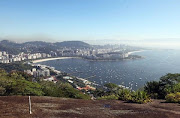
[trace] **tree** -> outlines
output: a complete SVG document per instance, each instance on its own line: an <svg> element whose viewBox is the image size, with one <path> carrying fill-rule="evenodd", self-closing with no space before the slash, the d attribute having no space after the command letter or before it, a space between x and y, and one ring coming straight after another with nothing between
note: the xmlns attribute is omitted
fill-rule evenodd
<svg viewBox="0 0 180 118"><path fill-rule="evenodd" d="M177 91L176 92L180 90L180 85L177 84L180 83L180 74L169 74L171 73L167 74L166 75L161 77L159 82L151 81L153 82L147 82L144 88L145 91L149 94L150 94L151 97L154 98L164 99L166 95L172 92L173 92Z"/></svg>
<svg viewBox="0 0 180 118"><path fill-rule="evenodd" d="M147 82L145 86L144 85L144 90L152 97L150 98L155 98L155 99L159 97L158 95L160 94L159 91L160 93L159 86L160 88L159 83L160 82L153 81L151 82Z"/></svg>
<svg viewBox="0 0 180 118"><path fill-rule="evenodd" d="M22 80L18 79L20 80L15 80L17 81L13 83L12 88L12 94L17 95L29 95L38 96L42 96L44 94L42 90L42 88L38 83L34 83L24 80Z"/></svg>

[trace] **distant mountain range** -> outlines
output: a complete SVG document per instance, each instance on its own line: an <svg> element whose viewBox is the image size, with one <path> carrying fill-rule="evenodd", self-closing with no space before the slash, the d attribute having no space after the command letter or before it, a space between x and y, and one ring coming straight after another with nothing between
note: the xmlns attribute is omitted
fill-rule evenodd
<svg viewBox="0 0 180 118"><path fill-rule="evenodd" d="M89 44L81 41L68 41L52 43L40 41L35 41L22 43L18 43L7 40L3 40L1 41L0 42L0 51L6 51L11 54L18 54L20 52L32 52L30 53L36 52L40 52L49 53L51 51L56 51L57 49L66 48L64 47L68 48L79 49L83 48L81 49L87 48L91 48L93 47Z"/></svg>

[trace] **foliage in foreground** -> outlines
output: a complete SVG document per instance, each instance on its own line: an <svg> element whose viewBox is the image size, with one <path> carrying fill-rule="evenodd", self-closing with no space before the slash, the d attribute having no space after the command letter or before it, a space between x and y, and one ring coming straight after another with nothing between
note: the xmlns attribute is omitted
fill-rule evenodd
<svg viewBox="0 0 180 118"><path fill-rule="evenodd" d="M0 96L18 95L22 95L24 96L28 95L35 96L44 96L63 97L71 98L84 99L90 99L90 96L86 95L79 91L73 88L70 84L66 83L58 82L60 83L55 84L51 82L41 82L37 83L29 81L29 76L24 73L22 74L18 72L7 73L3 70L0 70Z"/></svg>
<svg viewBox="0 0 180 118"><path fill-rule="evenodd" d="M112 95L103 96L98 98L100 100L118 100L119 99L117 95L112 94Z"/></svg>
<svg viewBox="0 0 180 118"><path fill-rule="evenodd" d="M180 103L180 92L176 92L178 93L172 93L168 94L165 98L166 98L166 102Z"/></svg>
<svg viewBox="0 0 180 118"><path fill-rule="evenodd" d="M108 100L121 100L133 103L140 103L140 104L149 102L151 101L149 95L146 95L148 94L144 91L136 90L138 91L132 91L128 89L122 88L114 84L110 83L109 83L105 85L107 87L107 91L106 92L101 90L100 92L100 90L96 90L95 94L96 93L99 93L95 95L102 95L97 98L101 100L103 99Z"/></svg>
<svg viewBox="0 0 180 118"><path fill-rule="evenodd" d="M132 92L131 95L131 97L130 102L139 103L146 103L151 102L151 99L149 95L144 91L137 90L136 92Z"/></svg>
<svg viewBox="0 0 180 118"><path fill-rule="evenodd" d="M152 97L150 98L161 99L165 99L165 96L168 94L173 93L180 92L180 74L170 74L170 73L166 75L161 77L159 82L154 81L150 82L147 82L144 88L144 90Z"/></svg>
<svg viewBox="0 0 180 118"><path fill-rule="evenodd" d="M15 73L11 74L13 75L1 76L0 79L0 95L6 95L4 96L13 95L29 95L42 96L44 94L42 90L41 91L41 86L37 83L33 83L24 79L22 76Z"/></svg>
<svg viewBox="0 0 180 118"><path fill-rule="evenodd" d="M90 96L85 94L84 94L76 89L73 88L70 84L66 83L62 83L60 82L56 83L56 86L54 83L50 82L41 82L40 85L42 86L42 90L43 90L45 96L61 97L71 98L82 99L90 99Z"/></svg>

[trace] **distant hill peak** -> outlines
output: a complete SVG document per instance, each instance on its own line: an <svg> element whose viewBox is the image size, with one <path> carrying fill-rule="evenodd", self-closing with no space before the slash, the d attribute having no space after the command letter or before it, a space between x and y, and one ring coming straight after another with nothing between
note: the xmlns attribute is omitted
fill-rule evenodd
<svg viewBox="0 0 180 118"><path fill-rule="evenodd" d="M16 42L8 40L4 40L0 41L0 43L16 43Z"/></svg>
<svg viewBox="0 0 180 118"><path fill-rule="evenodd" d="M91 45L82 41L65 41L61 42L54 43L57 44L59 46L64 47L68 47L81 48L90 48L91 46Z"/></svg>

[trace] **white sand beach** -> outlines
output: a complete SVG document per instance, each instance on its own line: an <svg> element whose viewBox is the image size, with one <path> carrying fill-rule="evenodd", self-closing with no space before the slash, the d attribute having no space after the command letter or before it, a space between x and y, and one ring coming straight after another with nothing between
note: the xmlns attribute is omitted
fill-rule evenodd
<svg viewBox="0 0 180 118"><path fill-rule="evenodd" d="M129 55L134 53L146 51L144 50L137 50L139 51L134 51L128 52Z"/></svg>
<svg viewBox="0 0 180 118"><path fill-rule="evenodd" d="M76 58L78 57L58 57L56 58L52 58L40 59L32 61L32 63L37 63L47 61L53 60L64 59Z"/></svg>

